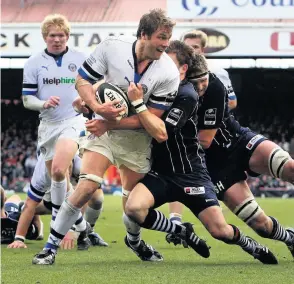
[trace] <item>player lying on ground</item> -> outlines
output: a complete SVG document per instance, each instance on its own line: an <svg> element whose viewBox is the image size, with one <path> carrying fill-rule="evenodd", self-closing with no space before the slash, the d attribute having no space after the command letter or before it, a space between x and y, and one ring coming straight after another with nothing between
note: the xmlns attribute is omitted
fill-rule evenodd
<svg viewBox="0 0 294 284"><path fill-rule="evenodd" d="M35 168L27 198L24 204L24 207L17 226L16 233L16 237L12 243L7 248L28 248L24 241L31 222L35 215L51 214L52 210L50 187L51 180L46 168L43 154L39 155L37 164ZM84 218L91 225L92 230L88 235L91 244L95 246L108 246L106 242L96 233L93 230L97 220L99 217L102 210L103 200L104 198L102 190L98 190L85 207ZM77 179L80 172L81 162L81 158L76 155L70 168L71 184L75 185ZM72 249L74 246L74 240L75 234L71 233L65 239L62 245L62 249ZM85 242L85 237L82 233L77 240L77 246L79 250L86 250L89 246L88 238ZM79 231L79 226L80 218L76 223L74 227L77 232Z"/></svg>
<svg viewBox="0 0 294 284"><path fill-rule="evenodd" d="M151 140L154 136L159 142L167 139L164 124L159 118L165 110L169 109L176 94L179 83L179 73L173 62L164 52L168 45L171 37L174 24L170 19L166 17L163 11L158 9L144 15L140 20L136 38L132 37L110 37L101 42L79 70L76 86L80 96L89 108L96 113L100 106L93 91L92 84L104 77L105 81L119 87L124 91L131 91L135 88L132 83L129 88L130 81L144 85L144 102L148 101L147 106L141 102L134 102L132 109L136 113L146 109L145 113L148 123L143 124L136 114L126 118L122 118L119 123L111 123L106 120L92 120L86 124L88 130L97 136L90 134L84 146L85 151L83 155L81 173L78 185L75 191L63 204L60 210L43 251L36 255L33 260L33 264L53 264L59 244L64 236L76 220L82 207L90 198L103 181L104 173L111 164L115 164L120 172L123 190L123 208L130 191L134 186L150 169ZM136 253L142 260L155 261L162 261L162 256L150 246L147 246L140 236L140 227L124 214L123 218L127 231L127 237ZM159 122L151 129L149 120ZM119 107L120 113L124 110ZM95 130L100 131L98 135Z"/></svg>
<svg viewBox="0 0 294 284"><path fill-rule="evenodd" d="M198 127L199 128L198 137L202 146L205 150L207 167L212 180L214 184L218 199L223 201L230 210L262 237L284 242L294 258L294 228L284 229L275 218L265 214L256 201L246 181L247 174L257 176L260 174L267 174L285 181L294 183L294 161L287 152L282 149L277 145L263 136L252 131L248 128L240 126L233 115L229 114L227 103L228 99L227 93L220 87L216 86L217 79L213 74L209 74L209 76L203 79L191 80L200 95L200 106L197 113L199 118ZM171 213L175 216L181 216L183 206L178 203ZM175 244L181 241L172 235L167 235L167 241ZM198 57L204 64L206 63L204 57Z"/></svg>
<svg viewBox="0 0 294 284"><path fill-rule="evenodd" d="M23 203L18 195L14 194L8 198L6 198L4 190L1 185L1 244L7 244L11 243L14 239L18 237L16 233L17 224L21 214L21 208L23 205ZM39 215L35 215L28 223L28 227L25 234L26 238L32 240L43 240L43 224L41 220Z"/></svg>
<svg viewBox="0 0 294 284"><path fill-rule="evenodd" d="M277 260L269 250L251 238L244 235L236 226L227 224L219 204L205 164L204 153L197 138L197 118L198 96L192 84L187 81L187 77L192 76L200 80L207 77L208 69L197 60L192 61L193 51L190 47L179 41L173 41L167 51L179 69L181 78L181 82L177 96L170 111L166 112L163 117L169 137L165 143L159 143L153 141L152 155L153 159L152 170L133 189L126 204L126 214L144 228L175 234L182 239L199 254L206 258L210 255L208 245L193 232L192 224L176 224L165 217L163 213L154 209L168 202L179 201L187 206L202 223L213 237L228 244L238 245L245 251L262 262L268 264L276 264Z"/></svg>

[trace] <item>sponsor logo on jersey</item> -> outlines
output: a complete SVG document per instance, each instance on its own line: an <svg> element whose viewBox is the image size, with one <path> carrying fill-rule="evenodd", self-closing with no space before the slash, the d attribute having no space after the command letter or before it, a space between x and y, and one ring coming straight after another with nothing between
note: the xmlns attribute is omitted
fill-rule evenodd
<svg viewBox="0 0 294 284"><path fill-rule="evenodd" d="M53 84L57 85L62 84L74 84L75 82L75 78L61 77L59 78L43 78L43 85L48 84L52 85Z"/></svg>
<svg viewBox="0 0 294 284"><path fill-rule="evenodd" d="M198 195L205 194L205 187L201 186L203 187L186 187L184 188L184 192L189 195Z"/></svg>
<svg viewBox="0 0 294 284"><path fill-rule="evenodd" d="M183 114L183 111L177 108L172 108L169 112L165 120L171 124L175 126L177 125L181 118Z"/></svg>
<svg viewBox="0 0 294 284"><path fill-rule="evenodd" d="M216 117L217 109L215 108L211 108L213 109L208 109L205 111L204 120L204 125L215 125L216 121Z"/></svg>
<svg viewBox="0 0 294 284"><path fill-rule="evenodd" d="M250 150L251 150L258 141L263 138L263 136L259 134L255 136L248 142L248 144L246 146L247 149Z"/></svg>
<svg viewBox="0 0 294 284"><path fill-rule="evenodd" d="M77 70L77 66L73 63L70 63L68 67L68 68L71 72L75 72Z"/></svg>

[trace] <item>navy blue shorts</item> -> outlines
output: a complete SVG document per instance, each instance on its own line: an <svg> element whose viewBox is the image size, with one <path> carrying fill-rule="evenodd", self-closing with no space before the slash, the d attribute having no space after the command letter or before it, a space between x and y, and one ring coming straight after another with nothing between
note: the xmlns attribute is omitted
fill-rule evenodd
<svg viewBox="0 0 294 284"><path fill-rule="evenodd" d="M203 171L203 176L199 173L185 174L180 174L169 176L158 174L154 172L149 172L140 182L146 186L153 195L155 202L153 208L156 208L164 204L176 201L180 202L190 209L196 217L197 217L200 212L211 206L219 206L216 194L214 191L214 187L206 171Z"/></svg>
<svg viewBox="0 0 294 284"><path fill-rule="evenodd" d="M258 176L259 174L254 172L249 169L249 161L254 151L258 145L267 139L267 138L250 130L249 128L242 128L242 131L240 135L237 140L233 141L231 146L229 148L215 147L211 151L207 151L206 160L207 167L212 180L215 186L215 190L219 199L222 200L224 192L236 183L243 181L247 179L247 174L251 176Z"/></svg>

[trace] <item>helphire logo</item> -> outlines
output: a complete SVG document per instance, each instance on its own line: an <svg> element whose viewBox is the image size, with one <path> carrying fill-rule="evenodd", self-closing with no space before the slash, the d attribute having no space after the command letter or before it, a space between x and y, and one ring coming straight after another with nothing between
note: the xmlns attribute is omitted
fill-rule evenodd
<svg viewBox="0 0 294 284"><path fill-rule="evenodd" d="M43 78L43 83L44 85L48 84L52 85L53 84L57 85L64 84L75 84L75 78L63 77L57 78L53 77L55 78Z"/></svg>

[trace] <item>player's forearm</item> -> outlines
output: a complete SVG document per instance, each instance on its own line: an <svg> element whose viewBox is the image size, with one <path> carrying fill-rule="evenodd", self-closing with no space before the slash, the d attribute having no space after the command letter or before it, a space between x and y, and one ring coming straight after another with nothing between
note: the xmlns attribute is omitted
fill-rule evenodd
<svg viewBox="0 0 294 284"><path fill-rule="evenodd" d="M35 209L37 205L33 204L33 202L28 202L28 199L27 202L28 203L30 204L26 204L23 211L21 215L17 226L16 235L25 237L28 231L28 229L32 221L35 214Z"/></svg>
<svg viewBox="0 0 294 284"><path fill-rule="evenodd" d="M145 129L149 134L151 136L158 142L160 143L165 141L169 138L168 137L166 129L165 124L159 117L152 113L147 109L147 110L141 112L137 114L138 117L141 123Z"/></svg>
<svg viewBox="0 0 294 284"><path fill-rule="evenodd" d="M46 101L41 100L36 97L32 95L26 95L22 97L23 101L24 107L31 110L39 111L43 109L44 109L44 103L45 105Z"/></svg>
<svg viewBox="0 0 294 284"><path fill-rule="evenodd" d="M128 130L144 128L140 121L137 115L133 115L133 116L122 118L119 122L115 122L107 121L107 128L110 130Z"/></svg>
<svg viewBox="0 0 294 284"><path fill-rule="evenodd" d="M96 99L95 94L95 93L91 84L87 85L83 85L78 87L77 90L81 99L83 100L88 107L94 111L94 112L99 114L99 110L100 106Z"/></svg>

